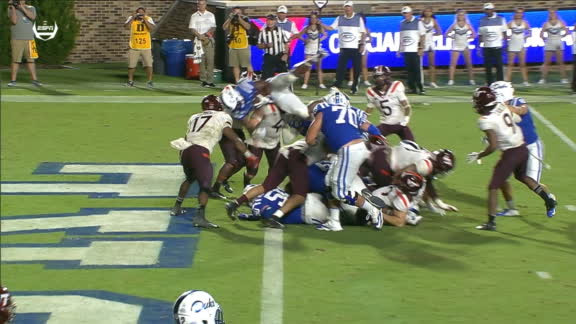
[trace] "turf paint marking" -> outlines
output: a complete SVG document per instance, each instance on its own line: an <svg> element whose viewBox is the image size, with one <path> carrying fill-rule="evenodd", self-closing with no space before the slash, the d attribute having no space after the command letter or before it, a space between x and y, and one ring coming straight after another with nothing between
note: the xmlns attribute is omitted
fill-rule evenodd
<svg viewBox="0 0 576 324"><path fill-rule="evenodd" d="M261 324L282 324L283 318L283 230L266 228L264 238L264 252L263 269L261 299Z"/></svg>
<svg viewBox="0 0 576 324"><path fill-rule="evenodd" d="M567 210L575 212L573 211L576 211L576 206L574 205L567 205L565 206Z"/></svg>
<svg viewBox="0 0 576 324"><path fill-rule="evenodd" d="M545 125L564 142L575 152L576 152L576 143L575 143L565 134L549 121L535 109L531 106L531 112Z"/></svg>
<svg viewBox="0 0 576 324"><path fill-rule="evenodd" d="M542 279L550 279L552 278L550 274L547 272L536 272L537 276Z"/></svg>

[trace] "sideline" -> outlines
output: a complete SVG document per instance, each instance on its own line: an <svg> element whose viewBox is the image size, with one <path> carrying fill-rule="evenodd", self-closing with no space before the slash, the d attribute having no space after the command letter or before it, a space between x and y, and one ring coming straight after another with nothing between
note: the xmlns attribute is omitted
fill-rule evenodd
<svg viewBox="0 0 576 324"><path fill-rule="evenodd" d="M538 119L554 133L575 152L576 152L576 143L573 142L569 137L556 127L553 123L548 120L541 114L535 109L531 106L530 105L530 110L534 116Z"/></svg>

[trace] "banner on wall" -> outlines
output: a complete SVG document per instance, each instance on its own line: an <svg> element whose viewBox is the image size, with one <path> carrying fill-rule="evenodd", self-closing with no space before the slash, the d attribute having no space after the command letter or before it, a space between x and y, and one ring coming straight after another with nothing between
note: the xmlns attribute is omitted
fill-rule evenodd
<svg viewBox="0 0 576 324"><path fill-rule="evenodd" d="M399 27L402 16L366 16L366 24L371 36L371 43L367 44L368 58L368 66L385 65L392 67L404 66L402 57L396 57L396 53L399 47ZM525 44L527 59L527 63L543 63L544 41L540 36L541 28L547 19L548 11L526 11L525 16L531 27L531 36L527 39ZM339 52L338 43L338 36L336 31L329 31L327 39L322 42L322 46L330 55L323 60L323 69L335 69L337 64L337 57ZM558 14L567 25L570 31L563 39L565 46L564 57L566 61L571 61L573 40L571 33L574 29L574 24L576 20L576 10L559 10ZM436 51L436 66L448 66L450 61L450 52L452 45L452 39L441 35L436 35L434 39ZM304 42L296 40L291 43L291 63L295 63L304 59ZM438 14L436 17L443 33L454 23L455 14ZM252 62L255 70L261 70L263 51L252 45ZM470 41L469 47L472 51L473 64L483 64L483 59L476 50L478 46L477 39ZM485 15L482 13L469 13L468 17L473 27L477 33L479 21ZM308 24L308 17L288 17L295 22L299 30ZM512 20L513 12L497 12L508 21ZM335 17L321 17L322 22L327 25L333 24ZM255 18L254 22L261 27L265 25L266 18ZM459 64L464 64L461 56ZM423 65L428 66L426 58Z"/></svg>

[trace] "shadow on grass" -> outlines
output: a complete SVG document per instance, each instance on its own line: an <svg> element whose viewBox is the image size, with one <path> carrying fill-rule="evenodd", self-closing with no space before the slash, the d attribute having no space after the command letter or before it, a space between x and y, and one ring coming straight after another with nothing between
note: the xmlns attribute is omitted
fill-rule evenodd
<svg viewBox="0 0 576 324"><path fill-rule="evenodd" d="M443 196L448 197L452 200L457 201L468 204L483 207L487 207L487 201L485 197L481 197L477 196L464 192L459 191L449 187L440 181L435 181L434 184L438 189L438 192Z"/></svg>
<svg viewBox="0 0 576 324"><path fill-rule="evenodd" d="M43 87L31 87L25 88L30 91L35 92L46 95L57 96L70 96L75 94L60 91L46 87L42 86Z"/></svg>

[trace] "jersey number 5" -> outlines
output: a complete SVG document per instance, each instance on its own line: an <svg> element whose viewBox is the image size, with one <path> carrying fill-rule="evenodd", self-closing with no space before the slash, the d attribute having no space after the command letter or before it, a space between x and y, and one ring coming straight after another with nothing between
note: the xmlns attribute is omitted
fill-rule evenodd
<svg viewBox="0 0 576 324"><path fill-rule="evenodd" d="M392 112L390 107L385 104L390 100L386 99L385 100L379 101L381 109L381 112L386 116L390 116Z"/></svg>

